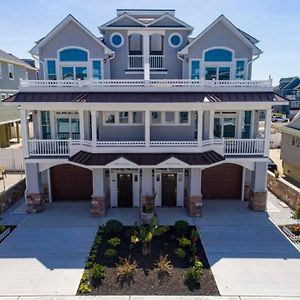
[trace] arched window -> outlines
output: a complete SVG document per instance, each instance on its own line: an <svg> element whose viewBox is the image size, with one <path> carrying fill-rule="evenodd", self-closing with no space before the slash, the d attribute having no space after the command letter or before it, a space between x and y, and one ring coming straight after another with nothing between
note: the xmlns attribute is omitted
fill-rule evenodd
<svg viewBox="0 0 300 300"><path fill-rule="evenodd" d="M60 51L59 55L60 61L71 62L69 61L75 62L84 61L84 62L88 61L88 55L87 51L75 48L71 48L67 49Z"/></svg>
<svg viewBox="0 0 300 300"><path fill-rule="evenodd" d="M205 52L204 58L206 62L228 62L232 61L233 55L234 54L230 51L225 49L213 49Z"/></svg>

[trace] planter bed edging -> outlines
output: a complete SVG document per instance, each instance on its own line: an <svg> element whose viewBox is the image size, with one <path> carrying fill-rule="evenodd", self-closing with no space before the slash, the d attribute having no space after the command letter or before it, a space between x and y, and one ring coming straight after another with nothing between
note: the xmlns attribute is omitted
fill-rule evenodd
<svg viewBox="0 0 300 300"><path fill-rule="evenodd" d="M6 238L9 234L11 232L11 228L9 228L5 230L0 236L0 242Z"/></svg>
<svg viewBox="0 0 300 300"><path fill-rule="evenodd" d="M289 228L287 227L289 226L282 226L282 231L286 234L289 239L296 243L300 243L300 235L296 236L298 235L293 234Z"/></svg>

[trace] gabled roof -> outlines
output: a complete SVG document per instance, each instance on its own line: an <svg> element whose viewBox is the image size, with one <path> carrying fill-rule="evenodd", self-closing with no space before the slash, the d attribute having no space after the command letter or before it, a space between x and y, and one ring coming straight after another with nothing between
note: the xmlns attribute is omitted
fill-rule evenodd
<svg viewBox="0 0 300 300"><path fill-rule="evenodd" d="M135 18L128 14L129 13L124 12L124 13L118 16L106 23L98 27L99 31L100 30L104 29L108 27L113 27L112 25L117 22L123 19L127 18L134 22L140 27L144 27L145 23Z"/></svg>
<svg viewBox="0 0 300 300"><path fill-rule="evenodd" d="M64 19L49 32L44 38L40 39L37 43L29 52L32 54L38 55L38 49L47 43L60 31L70 22L73 22L86 33L93 39L101 46L105 49L104 50L105 54L115 54L113 53L115 52L110 49L98 38L82 24L75 18L70 14Z"/></svg>
<svg viewBox="0 0 300 300"><path fill-rule="evenodd" d="M179 53L183 55L188 53L188 49L193 45L205 34L218 23L221 22L234 34L243 42L248 46L248 47L253 49L253 54L258 55L256 54L261 54L262 52L254 43L250 41L248 37L246 37L244 33L242 33L240 29L239 29L232 23L223 15L221 15L195 38L192 42L182 49Z"/></svg>
<svg viewBox="0 0 300 300"><path fill-rule="evenodd" d="M242 34L254 44L256 44L260 41L249 34L238 28L237 28Z"/></svg>
<svg viewBox="0 0 300 300"><path fill-rule="evenodd" d="M183 27L187 27L186 28L191 30L195 29L190 25L184 22L178 18L166 12L166 13L155 19L151 22L146 25L147 27L151 27L160 21L165 19L169 19L177 23Z"/></svg>
<svg viewBox="0 0 300 300"><path fill-rule="evenodd" d="M286 78L287 80L280 81L281 83L286 82L286 84L282 86L283 85L279 85L281 86L281 89L294 89L300 82L300 78L298 77L293 77L295 78L290 78L290 80L287 79L289 78Z"/></svg>
<svg viewBox="0 0 300 300"><path fill-rule="evenodd" d="M35 68L24 61L11 54L4 52L6 51L0 50L0 62L2 61L13 64L17 65L22 66L28 69L36 70L36 68Z"/></svg>

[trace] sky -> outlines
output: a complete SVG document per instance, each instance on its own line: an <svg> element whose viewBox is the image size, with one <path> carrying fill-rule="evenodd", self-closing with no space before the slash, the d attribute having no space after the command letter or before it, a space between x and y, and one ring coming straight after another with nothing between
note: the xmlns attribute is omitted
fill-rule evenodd
<svg viewBox="0 0 300 300"><path fill-rule="evenodd" d="M195 28L191 36L196 36L222 13L239 28L260 40L258 46L263 52L259 59L254 62L252 79L266 79L271 75L275 86L281 77L300 76L300 0L211 0L207 1L201 0L106 0L0 0L1 17L0 22L0 49L13 54L20 58L32 58L28 52L34 46L34 42L43 37L67 15L71 14L96 35L100 36L97 27L116 17L116 8L135 8L176 9L176 16Z"/></svg>

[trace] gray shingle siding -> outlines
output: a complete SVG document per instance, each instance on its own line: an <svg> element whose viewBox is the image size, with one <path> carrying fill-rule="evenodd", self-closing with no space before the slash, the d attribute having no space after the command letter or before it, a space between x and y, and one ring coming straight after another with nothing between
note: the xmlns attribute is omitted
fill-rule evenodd
<svg viewBox="0 0 300 300"><path fill-rule="evenodd" d="M26 68L22 66L14 65L14 78L13 80L9 79L8 72L8 65L9 63L1 61L2 71L2 78L0 78L0 90L13 90L17 91L19 88L19 80L20 78L25 79L26 77Z"/></svg>

